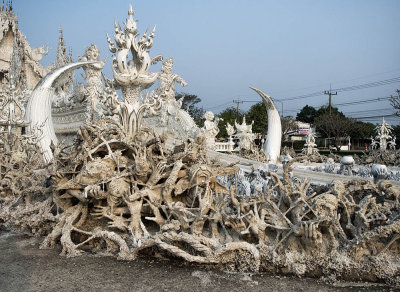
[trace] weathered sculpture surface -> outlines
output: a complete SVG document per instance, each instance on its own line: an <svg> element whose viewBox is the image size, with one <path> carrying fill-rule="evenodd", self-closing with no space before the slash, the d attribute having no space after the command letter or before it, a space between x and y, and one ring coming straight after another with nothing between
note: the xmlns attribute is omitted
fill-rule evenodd
<svg viewBox="0 0 400 292"><path fill-rule="evenodd" d="M32 132L36 127L40 127L43 132L43 137L39 142L39 146L44 156L45 161L49 162L52 160L53 156L52 152L50 148L51 144L57 145L58 141L54 131L54 128L51 116L51 108L53 93L53 87L57 80L65 74L84 65L87 65L95 63L95 61L87 62L80 62L69 64L54 70L43 78L37 85L32 92L27 105L26 114L26 120L29 122L28 131Z"/></svg>
<svg viewBox="0 0 400 292"><path fill-rule="evenodd" d="M315 142L315 136L311 128L307 134L306 141L306 142L302 151L305 155L314 155L318 154L318 149L316 148L317 144Z"/></svg>
<svg viewBox="0 0 400 292"><path fill-rule="evenodd" d="M87 104L87 123L93 121L95 113L100 111L95 107L99 104L99 99L103 94L102 71L105 61L99 61L99 51L96 45L92 44L85 52L84 57L79 61L91 61L96 63L87 64L83 66L85 74L85 82L86 80L84 95L85 100Z"/></svg>
<svg viewBox="0 0 400 292"><path fill-rule="evenodd" d="M252 126L254 122L253 120L251 124L247 125L245 117L243 117L243 119L242 124L238 124L235 120L235 126L237 130L237 137L240 139L239 144L240 149L247 150L252 150L255 137L255 136L252 132Z"/></svg>
<svg viewBox="0 0 400 292"><path fill-rule="evenodd" d="M268 121L268 132L264 146L264 152L269 162L274 163L276 162L280 155L280 151L282 135L282 129L280 117L275 105L273 101L270 97L260 90L252 87L250 87L260 95L267 109Z"/></svg>
<svg viewBox="0 0 400 292"><path fill-rule="evenodd" d="M213 113L211 111L207 111L204 115L205 120L203 128L201 130L200 134L205 140L205 144L207 148L207 149L214 150L215 148L215 138L219 131L218 124L218 123L220 119L219 118L215 118Z"/></svg>
<svg viewBox="0 0 400 292"><path fill-rule="evenodd" d="M379 140L380 150L384 151L388 149L395 149L396 144L395 143L395 139L392 138L391 133L394 129L388 124L386 122L383 117L381 125L376 127L377 134L376 138ZM375 142L373 139L372 143Z"/></svg>
<svg viewBox="0 0 400 292"><path fill-rule="evenodd" d="M152 59L149 54L149 50L152 48L155 31L155 27L149 35L147 30L138 40L139 33L137 29L137 23L133 18L134 13L131 5L128 14L129 16L126 20L124 30L115 22L115 44L107 34L107 37L110 51L115 54L113 61L113 67L114 78L116 85L120 86L124 97L126 101L135 106L139 103L139 95L141 91L150 87L157 80L158 74L149 72L150 65L162 60L162 56L157 56ZM128 60L130 52L132 56L132 60Z"/></svg>
<svg viewBox="0 0 400 292"><path fill-rule="evenodd" d="M187 85L187 82L182 78L179 75L172 73L173 61L172 57L168 59L163 61L162 64L162 69L158 77L160 84L156 91L157 94L167 101L175 101L175 93L176 95L174 84L176 83L180 83L183 87Z"/></svg>
<svg viewBox="0 0 400 292"><path fill-rule="evenodd" d="M246 172L233 164L224 164L217 158L211 159L206 144L213 144L217 129L213 113L206 113L205 127L199 133L182 141L172 149L167 148L167 135L157 133L154 128L143 123L146 117L156 116L163 104L163 96L171 96L166 89L136 99L137 88L144 88L142 81L152 79L140 65L149 64L149 56L134 46L152 41L150 37L136 42L136 26L131 9L124 33L116 27L116 40L121 51L132 49L140 58L138 63L126 64L126 51L117 57L115 65L116 84L126 89L122 100L110 85L102 92L99 80L99 70L104 64L94 55L95 49L88 52L85 61L65 65L53 71L39 82L29 100L27 110L28 126L22 119L23 112L17 104L24 96L12 95L1 102L0 161L0 222L45 237L41 247L48 248L62 245L61 255L76 256L86 251L107 253L131 261L140 253L179 257L189 262L215 264L227 270L252 271L275 271L292 274L378 281L399 285L400 219L399 215L400 189L383 179L384 169L376 166L376 174L381 176L376 184L368 180L334 181L328 185L315 186L309 179L301 180L290 175L292 164L308 157L301 156L287 161L281 178L276 172L278 168L261 166ZM84 67L86 71L88 96L103 95L98 101L107 112L81 126L74 144L68 145L57 144L51 124L51 88L60 76L78 67ZM270 162L276 161L279 155L281 132L280 119L272 100L265 94L255 88L267 105L269 126L265 152ZM25 136L21 128L27 126L31 129ZM179 113L168 117L182 117Z"/></svg>

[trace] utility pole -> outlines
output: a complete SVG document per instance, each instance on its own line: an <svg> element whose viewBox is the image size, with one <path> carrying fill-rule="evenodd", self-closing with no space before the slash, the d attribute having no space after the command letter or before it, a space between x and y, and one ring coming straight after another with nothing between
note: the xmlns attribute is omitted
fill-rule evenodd
<svg viewBox="0 0 400 292"><path fill-rule="evenodd" d="M331 101L331 96L333 95L337 95L337 92L333 93L331 90L331 85L329 91L325 90L324 93L325 95L329 95L329 113L331 116L331 108L332 110Z"/></svg>
<svg viewBox="0 0 400 292"><path fill-rule="evenodd" d="M239 123L239 104L244 102L240 100L232 100L234 101L232 102L237 104L237 109L236 118Z"/></svg>

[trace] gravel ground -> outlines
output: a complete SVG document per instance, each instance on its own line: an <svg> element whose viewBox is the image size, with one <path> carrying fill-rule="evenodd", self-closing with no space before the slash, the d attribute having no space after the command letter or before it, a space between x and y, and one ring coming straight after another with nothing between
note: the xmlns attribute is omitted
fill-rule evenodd
<svg viewBox="0 0 400 292"><path fill-rule="evenodd" d="M185 263L175 260L165 260L150 258L139 258L134 261L119 261L113 257L86 255L73 258L59 257L60 249L42 250L38 248L40 239L21 234L10 233L0 229L0 291L311 291L395 291L395 288L366 283L338 283L330 285L316 279L273 276L264 274L254 275L235 273L226 273L203 266Z"/></svg>

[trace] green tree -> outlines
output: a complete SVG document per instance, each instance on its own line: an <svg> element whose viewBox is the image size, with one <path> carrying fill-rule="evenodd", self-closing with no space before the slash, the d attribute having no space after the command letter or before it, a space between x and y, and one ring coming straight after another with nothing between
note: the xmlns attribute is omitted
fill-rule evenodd
<svg viewBox="0 0 400 292"><path fill-rule="evenodd" d="M190 94L180 93L175 95L175 99L178 100L182 98L183 97L182 105L182 109L187 110L188 112L195 122L197 126L202 127L204 123L203 114L204 116L205 111L204 109L197 106L196 105L201 102L201 99L196 95Z"/></svg>
<svg viewBox="0 0 400 292"><path fill-rule="evenodd" d="M288 137L288 133L292 131L297 130L298 128L296 121L291 116L287 116L283 118L281 118L282 134L282 140L286 140Z"/></svg>
<svg viewBox="0 0 400 292"><path fill-rule="evenodd" d="M228 108L227 108L218 114L218 117L222 119L222 121L220 121L218 125L219 129L219 133L218 133L217 137L228 137L226 130L226 126L228 122L232 125L234 126L236 118L236 110L234 107L230 107ZM242 114L240 111L239 113L240 117Z"/></svg>
<svg viewBox="0 0 400 292"><path fill-rule="evenodd" d="M307 123L313 124L316 116L317 115L317 111L314 107L306 105L306 106L303 107L299 113L297 113L296 120L299 121Z"/></svg>
<svg viewBox="0 0 400 292"><path fill-rule="evenodd" d="M340 150L340 147L346 140L351 134L352 129L353 129L355 124L355 120L346 117L341 113L337 111L333 111L330 113L328 111L315 118L315 122L316 130L324 137L330 138L330 143L332 143L335 147Z"/></svg>
<svg viewBox="0 0 400 292"><path fill-rule="evenodd" d="M345 118L345 115L341 112L339 111L337 107L331 107L331 109L329 109L329 106L322 106L316 111L315 118L319 118L318 117L323 115L326 114L338 115L340 117Z"/></svg>
<svg viewBox="0 0 400 292"><path fill-rule="evenodd" d="M392 126L393 128L392 135L396 137L396 143L399 143L400 141L400 125L395 125L397 126ZM375 136L376 134L375 130L373 135Z"/></svg>
<svg viewBox="0 0 400 292"><path fill-rule="evenodd" d="M268 121L267 111L265 106L263 102L260 102L253 105L246 114L246 118L247 124L254 120L254 123L252 129L253 133L258 133L265 134L267 133Z"/></svg>
<svg viewBox="0 0 400 292"><path fill-rule="evenodd" d="M397 96L391 96L390 100L391 104L395 110L396 110L394 114L398 116L400 116L400 90L396 90Z"/></svg>
<svg viewBox="0 0 400 292"><path fill-rule="evenodd" d="M367 123L360 121L355 121L350 131L350 134L351 138L356 139L363 139L368 138L375 135L375 125L371 123Z"/></svg>

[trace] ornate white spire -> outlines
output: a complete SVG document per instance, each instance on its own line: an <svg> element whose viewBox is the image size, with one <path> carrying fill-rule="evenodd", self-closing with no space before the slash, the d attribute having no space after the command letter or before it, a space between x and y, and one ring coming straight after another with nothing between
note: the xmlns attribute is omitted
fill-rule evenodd
<svg viewBox="0 0 400 292"><path fill-rule="evenodd" d="M114 38L115 44L107 34L107 37L110 51L115 54L113 58L113 72L116 85L120 86L123 94L126 101L136 107L139 105L139 95L142 90L150 87L157 80L158 74L149 72L150 65L162 60L162 56L158 56L152 59L148 53L153 44L153 40L155 32L155 27L150 35L147 37L147 29L143 36L138 39L139 33L137 29L137 22L133 17L134 13L131 4L128 13L128 17L124 24L125 28L123 31L119 25L115 20L114 26L115 32ZM130 52L132 55L132 60L128 60Z"/></svg>

